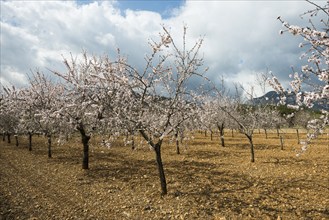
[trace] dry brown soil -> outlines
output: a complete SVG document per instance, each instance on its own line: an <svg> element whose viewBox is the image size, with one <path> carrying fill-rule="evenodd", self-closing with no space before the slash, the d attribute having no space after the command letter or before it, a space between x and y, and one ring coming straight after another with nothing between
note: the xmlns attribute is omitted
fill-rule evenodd
<svg viewBox="0 0 329 220"><path fill-rule="evenodd" d="M262 134L255 133L255 148L256 162L251 164L247 139L241 134L235 133L233 138L230 132L226 132L226 147L219 147L218 135L212 141L203 134L196 134L194 140L186 141L181 147L181 154L177 155L173 143L166 141L163 147L163 158L168 186L168 195L160 197L160 187L154 153L145 144L141 144L133 151L119 142L109 149L99 146L95 138L91 140L90 170L81 170L82 148L78 137L74 138L67 144L53 147L53 158L47 158L46 139L42 137L33 137L33 151L27 151L27 137L20 137L20 146L16 147L14 143L8 144L0 139L0 219L200 219L329 219L329 136L323 136L313 144L307 152L297 158L295 151L300 149L294 133L284 133L284 150L280 150L280 141L273 130L268 139ZM136 137L138 143L141 137Z"/></svg>

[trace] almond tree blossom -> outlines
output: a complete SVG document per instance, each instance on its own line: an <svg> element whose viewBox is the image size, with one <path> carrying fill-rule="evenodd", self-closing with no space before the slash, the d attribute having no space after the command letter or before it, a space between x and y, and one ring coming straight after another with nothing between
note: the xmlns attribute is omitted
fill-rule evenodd
<svg viewBox="0 0 329 220"><path fill-rule="evenodd" d="M280 34L287 32L295 36L300 36L305 41L299 44L300 48L305 48L305 52L301 55L301 59L305 59L309 64L302 66L300 72L295 71L290 76L292 79L290 84L291 90L287 92L293 91L296 95L296 105L290 105L291 108L298 110L305 108L312 108L315 103L321 103L328 107L329 91L329 37L328 33L329 27L329 6L328 2L323 6L321 6L316 3L306 0L316 8L306 12L301 16L305 17L309 17L309 24L305 27L288 24L280 15L277 19L282 23L284 30L280 30ZM306 150L308 145L312 139L316 138L320 134L324 132L326 125L328 125L329 117L328 109L321 109L322 117L310 120L309 119L307 140L302 150ZM274 76L270 82L272 86L281 96L281 103L285 105L285 91L277 78Z"/></svg>

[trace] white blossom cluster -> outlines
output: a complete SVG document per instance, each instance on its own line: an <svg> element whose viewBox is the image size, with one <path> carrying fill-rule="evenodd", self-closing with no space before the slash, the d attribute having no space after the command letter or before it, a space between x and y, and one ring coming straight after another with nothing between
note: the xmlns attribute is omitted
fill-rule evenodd
<svg viewBox="0 0 329 220"><path fill-rule="evenodd" d="M329 7L328 2L323 6L313 3L316 7L316 8L305 13L304 16L309 15L311 18L307 27L303 27L292 25L284 21L279 15L278 19L286 30L280 30L280 35L287 31L292 34L303 38L304 42L300 43L299 47L305 48L306 52L302 54L301 58L307 60L308 64L301 67L301 73L294 72L290 85L296 96L296 105L289 104L288 107L297 110L303 107L312 108L316 102L320 102L328 107L329 103L329 37L328 33L329 27L329 15L328 11ZM318 134L323 132L326 126L328 126L328 111L323 108L321 118L312 120L309 121L309 132L308 139L305 144L309 143L311 139L316 138ZM274 89L279 93L282 99L281 104L285 104L285 92L282 88L281 82L274 76L269 82ZM304 85L308 89L302 89ZM304 145L303 150L308 149ZM319 21L314 19L319 18Z"/></svg>

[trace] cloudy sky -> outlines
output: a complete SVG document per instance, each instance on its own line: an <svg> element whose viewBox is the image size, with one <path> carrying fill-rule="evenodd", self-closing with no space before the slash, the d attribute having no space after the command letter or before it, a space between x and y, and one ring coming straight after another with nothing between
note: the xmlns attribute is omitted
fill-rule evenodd
<svg viewBox="0 0 329 220"><path fill-rule="evenodd" d="M128 57L128 61L137 66L142 64L145 54L149 52L148 39L156 38L161 30L161 23L170 28L171 32L175 39L181 39L184 23L188 26L188 41L193 43L200 37L204 37L205 41L202 49L206 66L210 67L208 75L213 81L219 82L222 75L229 86L234 82L238 82L247 87L255 83L255 74L271 70L283 82L287 81L293 65L297 70L302 62L299 57L303 50L297 46L303 39L286 34L280 35L281 23L276 19L279 15L291 24L308 25L307 19L301 19L299 15L314 7L308 3L301 1L208 1L154 0L98 1L19 1L0 1L1 7L1 71L0 80L3 85L13 84L19 87L27 84L27 74L38 69L46 73L50 69L63 70L62 56L68 57L70 53L77 56L84 50L91 54L115 54L116 48L120 48L121 52ZM323 5L325 1L316 3ZM260 89L256 91L260 96Z"/></svg>

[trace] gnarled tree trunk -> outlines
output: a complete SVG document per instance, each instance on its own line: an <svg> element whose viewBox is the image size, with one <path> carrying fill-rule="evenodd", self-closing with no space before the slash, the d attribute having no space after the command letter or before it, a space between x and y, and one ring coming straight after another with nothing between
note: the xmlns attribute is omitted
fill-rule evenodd
<svg viewBox="0 0 329 220"><path fill-rule="evenodd" d="M135 150L135 145L134 134L132 134L131 137L131 149L134 150Z"/></svg>
<svg viewBox="0 0 329 220"><path fill-rule="evenodd" d="M159 140L158 143L154 144L154 143L149 137L143 129L139 130L141 134L147 142L151 145L154 150L156 155L156 159L159 175L160 182L161 186L161 195L166 195L167 193L167 185L165 176L164 169L162 161L161 153L161 149L162 141L164 140Z"/></svg>
<svg viewBox="0 0 329 220"><path fill-rule="evenodd" d="M86 134L84 127L82 123L80 123L77 127L77 128L80 133L83 146L83 154L82 169L89 169L89 144L90 136Z"/></svg>
<svg viewBox="0 0 329 220"><path fill-rule="evenodd" d="M281 150L285 149L284 148L284 145L283 138L280 134L280 140Z"/></svg>
<svg viewBox="0 0 329 220"><path fill-rule="evenodd" d="M252 135L250 135L244 134L246 135L248 139L250 144L251 158L251 162L255 162L254 147L253 143L253 139Z"/></svg>
<svg viewBox="0 0 329 220"><path fill-rule="evenodd" d="M32 132L28 132L28 137L29 141L28 150L31 151L32 151Z"/></svg>
<svg viewBox="0 0 329 220"><path fill-rule="evenodd" d="M161 154L161 141L155 145L154 148L156 155L156 160L159 173L160 182L161 186L161 195L166 195L167 193L167 187L165 175L162 161Z"/></svg>
<svg viewBox="0 0 329 220"><path fill-rule="evenodd" d="M52 157L51 142L51 135L49 134L47 134L48 149L48 158L51 158Z"/></svg>
<svg viewBox="0 0 329 220"><path fill-rule="evenodd" d="M222 124L217 124L218 130L219 130L219 134L221 142L221 146L224 147L225 147L224 134L224 123L220 123Z"/></svg>
<svg viewBox="0 0 329 220"><path fill-rule="evenodd" d="M180 154L179 140L178 137L178 130L176 130L175 133L174 137L175 136L176 149L176 153L179 154Z"/></svg>
<svg viewBox="0 0 329 220"><path fill-rule="evenodd" d="M17 147L19 146L18 135L17 134L13 136L15 137L16 148Z"/></svg>
<svg viewBox="0 0 329 220"><path fill-rule="evenodd" d="M7 133L7 141L10 145L11 141L11 135L8 131Z"/></svg>

